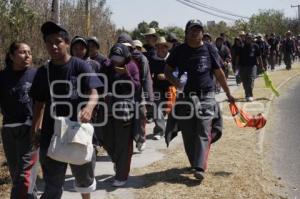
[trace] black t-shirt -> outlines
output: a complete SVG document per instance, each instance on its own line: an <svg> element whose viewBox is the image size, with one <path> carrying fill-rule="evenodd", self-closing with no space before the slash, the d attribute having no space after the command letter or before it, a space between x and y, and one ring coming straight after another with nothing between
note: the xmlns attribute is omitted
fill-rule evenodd
<svg viewBox="0 0 300 199"><path fill-rule="evenodd" d="M284 54L293 54L295 50L295 45L294 40L289 39L285 39L284 41L283 39L282 45L282 49Z"/></svg>
<svg viewBox="0 0 300 199"><path fill-rule="evenodd" d="M261 55L265 57L267 56L268 52L268 43L264 41L257 41L256 43L259 47Z"/></svg>
<svg viewBox="0 0 300 199"><path fill-rule="evenodd" d="M277 51L277 47L279 43L279 41L275 38L271 38L268 40L268 44L270 45L270 51Z"/></svg>
<svg viewBox="0 0 300 199"><path fill-rule="evenodd" d="M94 73L90 65L84 61L75 57L71 57L68 63L64 65L53 65L50 61L49 66L49 72L50 80L52 87L52 93L55 94L54 98L54 102L59 103L55 106L56 116L66 116L71 115L70 119L77 122L78 109L82 108L81 103L88 101L87 97L79 95L82 93L82 95L88 95L88 93L91 89L95 89L103 86L102 82L101 82L97 76L85 76L80 79L80 75ZM41 147L48 148L54 129L54 123L53 116L50 112L50 105L52 104L50 96L50 89L48 81L47 71L47 67L43 66L38 69L38 70L35 78L32 85L30 93L34 101L45 102L46 106L44 115L42 128ZM67 82L70 84L64 83L53 83L58 80L62 80ZM59 104L62 103L68 103L72 108L67 105Z"/></svg>
<svg viewBox="0 0 300 199"><path fill-rule="evenodd" d="M256 43L252 43L248 45L246 44L242 46L244 47L241 47L237 54L239 57L239 65L242 67L251 67L257 65L257 57L261 56L261 52L259 47Z"/></svg>
<svg viewBox="0 0 300 199"><path fill-rule="evenodd" d="M188 93L189 92L194 92L198 93L203 92L210 92L215 90L215 84L213 78L213 74L214 70L222 68L222 61L215 47L207 43L203 43L205 44L198 48L190 48L187 44L183 44L175 48L173 52L172 52L167 60L167 64L172 67L179 68L179 74L186 72L188 76L187 83L185 87L184 92Z"/></svg>
<svg viewBox="0 0 300 199"><path fill-rule="evenodd" d="M155 47L153 47L147 44L146 43L143 47L145 48L147 52L144 53L144 54L147 58L149 61L155 54Z"/></svg>
<svg viewBox="0 0 300 199"><path fill-rule="evenodd" d="M32 120L32 101L29 96L29 92L34 78L37 70L32 68L28 68L23 71L14 71L10 69L6 69L0 72L0 101L1 111L3 115L3 124L24 123L27 119Z"/></svg>
<svg viewBox="0 0 300 199"><path fill-rule="evenodd" d="M98 62L95 60L93 60L89 58L85 60L88 64L90 64L93 70L93 72L98 73L100 73L102 65Z"/></svg>
<svg viewBox="0 0 300 199"><path fill-rule="evenodd" d="M107 58L103 55L99 53L99 55L98 53L96 57L90 57L90 59L97 61L100 65L100 69L101 69L105 61L107 61Z"/></svg>
<svg viewBox="0 0 300 199"><path fill-rule="evenodd" d="M171 85L168 80L158 80L158 75L160 74L164 74L164 72L166 64L166 60L162 59L158 59L155 57L153 57L153 58L149 60L151 76L153 77L153 87L155 90L159 90L163 92L166 92Z"/></svg>
<svg viewBox="0 0 300 199"><path fill-rule="evenodd" d="M231 59L231 54L230 50L227 46L223 45L219 48L217 46L218 52L220 56L224 62L228 59Z"/></svg>

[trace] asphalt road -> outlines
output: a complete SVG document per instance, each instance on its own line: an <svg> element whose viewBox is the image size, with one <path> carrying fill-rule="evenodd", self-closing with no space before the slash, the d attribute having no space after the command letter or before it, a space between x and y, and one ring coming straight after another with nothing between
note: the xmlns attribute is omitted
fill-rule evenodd
<svg viewBox="0 0 300 199"><path fill-rule="evenodd" d="M288 83L288 87L287 90L283 92L281 97L276 99L272 105L271 110L271 115L269 119L272 123L271 127L267 130L266 137L271 145L271 151L269 155L269 159L271 160L272 166L275 173L286 185L288 188L288 198L296 199L300 199L300 78L297 78Z"/></svg>

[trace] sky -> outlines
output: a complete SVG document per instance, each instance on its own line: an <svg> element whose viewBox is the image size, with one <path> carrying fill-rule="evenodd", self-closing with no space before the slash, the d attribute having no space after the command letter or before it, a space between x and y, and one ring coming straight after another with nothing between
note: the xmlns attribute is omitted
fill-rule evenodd
<svg viewBox="0 0 300 199"><path fill-rule="evenodd" d="M234 23L232 21L221 18L215 17L186 6L174 0L107 0L107 4L111 9L113 13L112 17L112 21L116 24L117 28L124 28L128 30L133 30L137 25L139 23L143 21L150 22L154 20L159 21L160 27L175 26L184 27L187 21L191 19L200 19L204 24L208 21L214 21L218 22L222 20L230 24ZM287 17L291 17L293 18L297 17L298 8L291 8L291 5L296 5L300 4L300 0L196 0L199 2L204 3L217 8L228 11L232 13L244 16L251 16L258 13L260 9L274 9L283 11Z"/></svg>

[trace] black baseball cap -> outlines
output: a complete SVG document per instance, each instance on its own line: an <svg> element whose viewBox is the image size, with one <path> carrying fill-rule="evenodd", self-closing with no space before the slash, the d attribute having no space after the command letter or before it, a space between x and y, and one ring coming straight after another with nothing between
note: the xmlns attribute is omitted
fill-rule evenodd
<svg viewBox="0 0 300 199"><path fill-rule="evenodd" d="M185 30L187 30L193 27L197 27L195 26L202 28L203 30L203 25L201 21L196 19L193 19L189 21L188 22L186 25Z"/></svg>
<svg viewBox="0 0 300 199"><path fill-rule="evenodd" d="M86 55L85 53L84 59L88 58L89 52L88 44L85 38L81 36L76 36L72 39L70 49L71 49L70 52L73 57L73 53L72 50L74 45L78 43L80 43L84 45L84 46L87 50L86 51Z"/></svg>
<svg viewBox="0 0 300 199"><path fill-rule="evenodd" d="M125 33L121 33L118 38L117 41L117 43L121 43L127 46L132 46L130 47L134 46L132 38L129 34Z"/></svg>
<svg viewBox="0 0 300 199"><path fill-rule="evenodd" d="M87 42L89 43L93 43L97 46L98 50L100 47L100 43L98 39L96 38L98 37L93 36L95 37L91 37L87 39Z"/></svg>
<svg viewBox="0 0 300 199"><path fill-rule="evenodd" d="M41 31L44 36L45 37L51 34L62 32L66 32L64 33L68 34L67 30L61 26L61 25L51 21L48 21L44 23L41 28Z"/></svg>
<svg viewBox="0 0 300 199"><path fill-rule="evenodd" d="M131 56L131 54L128 48L128 47L123 44L119 43L116 44L112 47L110 51L109 58L113 61L122 62L129 59Z"/></svg>
<svg viewBox="0 0 300 199"><path fill-rule="evenodd" d="M71 44L72 45L73 45L80 42L80 43L84 44L84 46L88 47L88 46L87 42L85 38L80 36L76 36L72 39Z"/></svg>

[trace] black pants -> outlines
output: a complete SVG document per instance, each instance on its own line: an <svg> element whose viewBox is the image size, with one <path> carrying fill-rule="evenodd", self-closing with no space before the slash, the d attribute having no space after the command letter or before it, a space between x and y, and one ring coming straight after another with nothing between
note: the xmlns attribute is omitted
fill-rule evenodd
<svg viewBox="0 0 300 199"><path fill-rule="evenodd" d="M201 169L204 171L207 169L207 164L208 156L212 139L211 135L212 127L212 123L215 113L216 106L216 102L214 98L209 97L205 97L201 98L194 95L193 100L187 99L179 100L182 102L192 102L195 113L192 118L186 119L182 119L178 120L178 126L182 131L182 135L184 143L185 151L189 160L191 167ZM186 105L181 105L179 106L175 106L176 115L182 116L184 115L188 115L193 112L190 106Z"/></svg>
<svg viewBox="0 0 300 199"><path fill-rule="evenodd" d="M257 67L255 66L241 66L240 69L240 74L243 85L243 86L245 93L246 98L249 97L253 97L253 92L255 77L256 79Z"/></svg>
<svg viewBox="0 0 300 199"><path fill-rule="evenodd" d="M31 144L30 126L25 125L15 127L3 127L2 132L2 138L3 146L8 165L11 178L13 183L11 193L11 199L18 199L37 198L36 189L37 166L38 158L38 151L34 150Z"/></svg>
<svg viewBox="0 0 300 199"><path fill-rule="evenodd" d="M292 65L292 55L290 54L284 54L284 60L286 67L287 70L290 70Z"/></svg>
<svg viewBox="0 0 300 199"><path fill-rule="evenodd" d="M45 185L45 189L41 199L59 199L62 197L64 181L65 181L65 176L68 164L66 163L54 160L47 156L47 149L41 147L40 152L40 160L42 168ZM95 178L94 173L96 158L95 153L94 153L92 161L83 165L70 165L71 171L75 178L74 186L75 190L81 193L88 193L93 192L96 188L96 182Z"/></svg>
<svg viewBox="0 0 300 199"><path fill-rule="evenodd" d="M273 52L270 52L269 60L269 64L270 64L272 70L275 68L277 56L276 51L271 51Z"/></svg>
<svg viewBox="0 0 300 199"><path fill-rule="evenodd" d="M115 179L121 181L127 180L129 175L132 155L133 153L133 148L132 121L124 122L126 121L116 119L113 117L109 117L108 122L103 128L102 132L103 134L103 145L105 149L108 153L116 167L116 174Z"/></svg>

